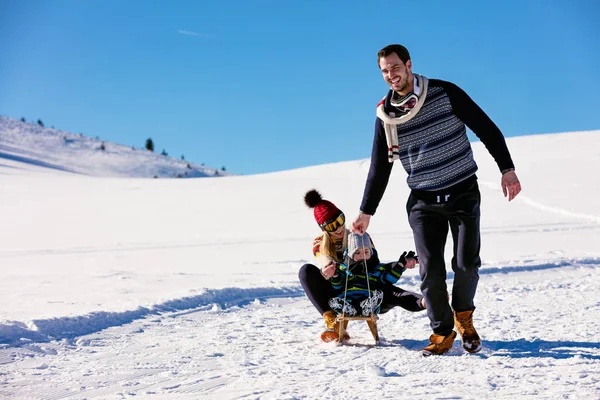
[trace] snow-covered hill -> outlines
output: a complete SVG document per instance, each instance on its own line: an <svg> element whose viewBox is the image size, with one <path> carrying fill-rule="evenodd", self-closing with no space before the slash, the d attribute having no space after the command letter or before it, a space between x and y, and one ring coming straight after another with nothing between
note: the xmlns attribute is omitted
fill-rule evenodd
<svg viewBox="0 0 600 400"><path fill-rule="evenodd" d="M365 323L350 322L351 342L341 347L319 342L323 319L306 298L297 280L300 265L312 261L311 241L320 231L303 199L304 192L315 187L353 219L358 211L370 160L363 159L267 174L209 179L128 179L91 176L62 172L70 167L67 156L44 160L55 169L30 162L61 138L48 134L46 145L32 132L29 145L14 139L26 163L5 158L0 163L0 399L340 399L600 399L600 131L509 138L508 142L524 191L510 204L501 194L499 170L481 143L473 143L482 197L482 264L474 320L484 344L481 353L468 355L457 340L448 355L424 359L419 353L432 332L426 314L395 309L381 316L378 324L383 343L375 348ZM409 194L403 169L396 164L383 200L368 228L383 261L392 261L414 244L406 218L405 203ZM416 269L404 272L397 286L419 292L420 280ZM9 134L3 132L0 142L3 154ZM447 265L451 258L452 239L447 240ZM453 274L448 265L448 285L452 288ZM80 169L93 170L95 165L90 161Z"/></svg>
<svg viewBox="0 0 600 400"><path fill-rule="evenodd" d="M114 177L159 178L188 178L226 176L231 175L227 172L152 152L144 149L121 145L81 135L40 126L36 123L30 123L0 115L0 169L15 168L37 170L51 170L95 176Z"/></svg>

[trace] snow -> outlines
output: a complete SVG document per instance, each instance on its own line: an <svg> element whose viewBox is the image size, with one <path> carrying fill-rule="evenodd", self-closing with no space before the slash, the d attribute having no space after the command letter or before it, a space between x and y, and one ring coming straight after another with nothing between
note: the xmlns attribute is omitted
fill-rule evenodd
<svg viewBox="0 0 600 400"><path fill-rule="evenodd" d="M20 162L18 166L3 165L9 168L24 168L28 170L39 170L59 171L96 176L151 178L175 177L184 178L230 175L229 173L149 151L144 149L107 142L100 139L44 127L37 124L24 122L0 115L0 159Z"/></svg>
<svg viewBox="0 0 600 400"><path fill-rule="evenodd" d="M162 168L166 176L177 176L177 160L105 142L107 149L118 149L105 158L96 158L95 139L77 137L79 146L55 139L67 135L0 117L0 244L0 399L96 399L151 398L188 399L411 398L501 398L600 398L600 200L600 131L518 137L507 139L524 191L510 204L501 194L497 167L481 143L473 143L482 195L482 265L476 302L475 323L484 343L479 354L466 354L458 339L449 355L424 358L419 353L431 333L427 315L395 309L379 318L380 346L375 346L366 324L356 320L349 324L350 344L342 346L320 343L319 334L325 325L302 291L296 275L301 265L312 260L311 241L320 232L302 198L307 190L315 188L354 219L358 209L369 164L367 159L251 176L223 176L218 179L147 179ZM408 194L404 171L396 165L389 186L369 229L383 261L391 261L413 246L404 206ZM416 270L407 271L397 285L418 292L420 281Z"/></svg>

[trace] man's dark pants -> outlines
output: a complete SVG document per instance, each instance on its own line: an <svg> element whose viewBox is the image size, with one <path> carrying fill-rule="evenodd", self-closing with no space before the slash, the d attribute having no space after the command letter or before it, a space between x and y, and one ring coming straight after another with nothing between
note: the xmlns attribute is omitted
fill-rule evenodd
<svg viewBox="0 0 600 400"><path fill-rule="evenodd" d="M434 333L445 336L449 334L454 327L453 310L457 312L475 309L473 301L479 278L478 270L481 264L480 255L480 194L476 179L472 177L444 191L432 192L412 190L407 203L408 218L413 233L420 266L421 290L425 298L428 316ZM452 259L452 268L454 272L454 282L452 290L452 309L449 304L446 280L446 270L444 258L444 250L449 228L452 234L454 245L454 255Z"/></svg>

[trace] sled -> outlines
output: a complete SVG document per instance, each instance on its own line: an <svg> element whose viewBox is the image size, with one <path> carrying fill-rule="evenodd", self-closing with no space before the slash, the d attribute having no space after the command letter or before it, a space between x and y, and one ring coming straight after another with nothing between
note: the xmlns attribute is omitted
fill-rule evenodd
<svg viewBox="0 0 600 400"><path fill-rule="evenodd" d="M362 320L366 321L368 326L375 341L376 346L379 342L379 338L377 326L378 315L364 316L355 316L351 317L342 315L338 315L335 321L339 322L339 337L338 342L342 343L345 331L345 321Z"/></svg>

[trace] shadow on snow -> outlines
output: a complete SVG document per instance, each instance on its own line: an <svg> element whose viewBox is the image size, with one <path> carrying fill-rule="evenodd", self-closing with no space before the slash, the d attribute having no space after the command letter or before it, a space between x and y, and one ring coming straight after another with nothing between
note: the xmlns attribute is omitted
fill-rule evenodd
<svg viewBox="0 0 600 400"><path fill-rule="evenodd" d="M60 165L56 165L35 159L17 155L0 152L0 158L11 160L42 167L57 170L74 173L78 173L77 172L61 166Z"/></svg>
<svg viewBox="0 0 600 400"><path fill-rule="evenodd" d="M600 342L547 341L542 339L529 340L523 339L519 339L511 341L486 341L484 338L482 351L468 356L485 358L494 357L523 358L545 358L562 359L578 357L584 359L600 360ZM427 345L427 341L423 341L408 339L386 341L383 345L396 346L401 346L409 350L418 351ZM460 337L457 337L452 351L444 356L462 356L468 353L462 349L461 344Z"/></svg>
<svg viewBox="0 0 600 400"><path fill-rule="evenodd" d="M123 325L151 315L161 315L166 313L191 312L209 309L216 305L222 308L238 307L246 305L257 299L261 300L278 297L299 297L305 294L299 285L298 287L269 288L230 288L206 290L203 294L169 301L150 307L139 307L134 310L115 312L99 311L80 316L64 317L36 320L26 323L18 321L7 321L0 325L0 345L11 346L18 346L34 342L46 342L54 340L69 339L103 330L110 327Z"/></svg>

